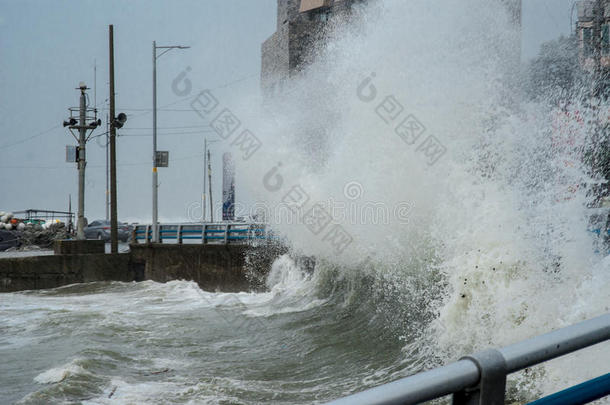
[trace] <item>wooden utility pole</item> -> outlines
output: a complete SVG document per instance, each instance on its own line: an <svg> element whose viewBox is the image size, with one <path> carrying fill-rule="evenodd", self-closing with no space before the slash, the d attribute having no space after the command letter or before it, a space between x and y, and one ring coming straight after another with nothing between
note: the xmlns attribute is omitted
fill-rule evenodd
<svg viewBox="0 0 610 405"><path fill-rule="evenodd" d="M117 208L117 184L116 161L116 138L115 115L115 101L114 78L114 57L113 34L113 25L109 25L109 88L109 93L110 139L110 175L111 211L110 215L111 227L111 253L115 254L118 253L118 231Z"/></svg>

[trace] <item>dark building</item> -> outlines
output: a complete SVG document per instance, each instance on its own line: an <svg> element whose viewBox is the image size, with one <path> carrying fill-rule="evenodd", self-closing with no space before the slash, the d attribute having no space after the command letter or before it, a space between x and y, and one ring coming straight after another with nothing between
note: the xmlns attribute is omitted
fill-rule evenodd
<svg viewBox="0 0 610 405"><path fill-rule="evenodd" d="M323 46L328 33L333 31L334 26L348 24L348 29L360 27L356 23L365 10L363 6L376 0L277 0L277 31L262 44L261 85L263 100L268 101L277 95L291 91L291 79L297 77L304 68L314 60L319 46ZM301 113L292 117L290 134L302 155L308 157L303 160L309 162L312 173L322 169L332 150L328 145L332 140L333 124L340 121L340 113L337 108L338 103L334 100L333 83L322 83L323 78L318 76L315 87L310 88L311 94L303 93L299 103ZM514 60L514 65L506 65L509 71L519 71L520 50L521 0L488 0L507 6L517 32L504 46L508 49L503 54ZM325 107L320 109L320 103L325 103ZM442 1L438 1L438 6L442 8ZM282 107L275 104L276 109Z"/></svg>
<svg viewBox="0 0 610 405"><path fill-rule="evenodd" d="M322 43L328 24L336 18L341 17L348 19L352 15L353 7L368 0L277 0L277 28L275 33L262 44L261 85L265 99L282 91L290 77L297 73L312 60L315 54L316 45ZM521 0L498 0L507 5L513 17L516 27L520 32L521 22ZM520 54L520 44L510 51ZM519 60L518 54L515 60Z"/></svg>
<svg viewBox="0 0 610 405"><path fill-rule="evenodd" d="M323 38L328 22L340 15L349 15L352 5L363 1L361 0L277 0L277 28L275 33L262 44L262 56L261 85L264 97L269 97L281 91L289 78L297 72L311 60L316 46Z"/></svg>
<svg viewBox="0 0 610 405"><path fill-rule="evenodd" d="M577 3L578 9L578 20L576 26L576 33L579 44L579 56L582 67L590 71L597 71L602 73L610 68L610 0L582 0Z"/></svg>

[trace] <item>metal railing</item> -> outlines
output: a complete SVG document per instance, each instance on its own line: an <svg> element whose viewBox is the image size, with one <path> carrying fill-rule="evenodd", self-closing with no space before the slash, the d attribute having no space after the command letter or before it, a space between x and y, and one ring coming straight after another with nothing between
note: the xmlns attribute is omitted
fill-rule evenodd
<svg viewBox="0 0 610 405"><path fill-rule="evenodd" d="M62 219L66 221L66 222L74 220L74 213L72 212L59 211L36 209L28 209L26 210L13 212L13 214L18 215L23 215L25 221L40 220L49 220Z"/></svg>
<svg viewBox="0 0 610 405"><path fill-rule="evenodd" d="M264 240L269 238L265 225L253 223L234 222L228 223L187 223L159 224L158 229L159 239L161 243L168 242L172 242L180 244L187 243L214 244L250 244L255 241L260 240ZM153 234L153 225L136 225L133 232L133 241L137 243L151 243Z"/></svg>
<svg viewBox="0 0 610 405"><path fill-rule="evenodd" d="M452 364L421 373L330 402L329 405L373 405L415 404L453 394L453 405L497 405L504 404L504 400L507 375L523 369L610 339L610 313L499 349L490 349L463 358ZM548 398L555 397L551 400L543 399L537 403L554 404L563 404L586 403L610 394L610 378L606 375L560 392ZM567 396L576 394L579 399L576 403ZM608 354L608 365L610 365L610 354Z"/></svg>

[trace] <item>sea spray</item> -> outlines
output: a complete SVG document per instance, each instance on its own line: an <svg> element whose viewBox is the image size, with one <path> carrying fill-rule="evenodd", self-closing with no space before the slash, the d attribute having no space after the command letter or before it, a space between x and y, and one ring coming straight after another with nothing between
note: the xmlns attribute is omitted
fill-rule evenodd
<svg viewBox="0 0 610 405"><path fill-rule="evenodd" d="M346 298L358 296L361 304L376 305L379 312L404 315L402 323L394 316L385 317L388 324L400 324L405 336L417 336L415 345L433 347L429 365L450 360L482 348L509 344L606 311L603 303L608 294L596 289L600 301L590 300L588 308L576 301L592 287L591 278L608 287L608 269L597 252L594 237L588 230L592 190L599 181L583 161L583 151L590 140L594 111L581 102L585 88L566 105L553 104L557 99L540 95L535 102L529 99L513 60L519 34L501 2L476 0L439 2L386 0L365 7L347 24L338 23L314 56L313 63L294 77L284 93L267 103L251 122L258 122L264 145L258 165L241 164L252 192L271 212L295 199L291 192L298 188L301 206L289 206L282 216L269 215L271 226L283 234L297 250L316 257L323 265L316 271L333 271L335 281L352 286ZM351 239L349 245L338 251L326 234L333 223L342 227ZM304 220L315 205L326 209L329 227L321 231ZM361 215L365 204L388 210L390 222ZM263 181L273 166L284 182L283 189L269 189ZM430 139L439 143L443 153L431 160L424 147ZM409 322L414 308L423 308L425 323ZM394 208L402 203L409 206L407 218L396 216ZM602 362L593 365L582 379L603 372ZM538 373L546 391L560 388ZM574 129L574 115L591 115ZM352 184L359 184L358 193L345 193ZM403 122L422 133L406 132ZM578 381L565 375L561 383ZM394 307L380 304L393 301ZM370 299L362 299L362 290Z"/></svg>

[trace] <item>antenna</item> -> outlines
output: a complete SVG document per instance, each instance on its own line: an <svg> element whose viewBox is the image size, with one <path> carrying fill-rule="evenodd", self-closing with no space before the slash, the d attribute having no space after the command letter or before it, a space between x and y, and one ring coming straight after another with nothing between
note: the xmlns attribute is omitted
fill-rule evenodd
<svg viewBox="0 0 610 405"><path fill-rule="evenodd" d="M98 107L97 106L97 94L96 90L97 88L96 69L96 59L94 59L94 108Z"/></svg>

